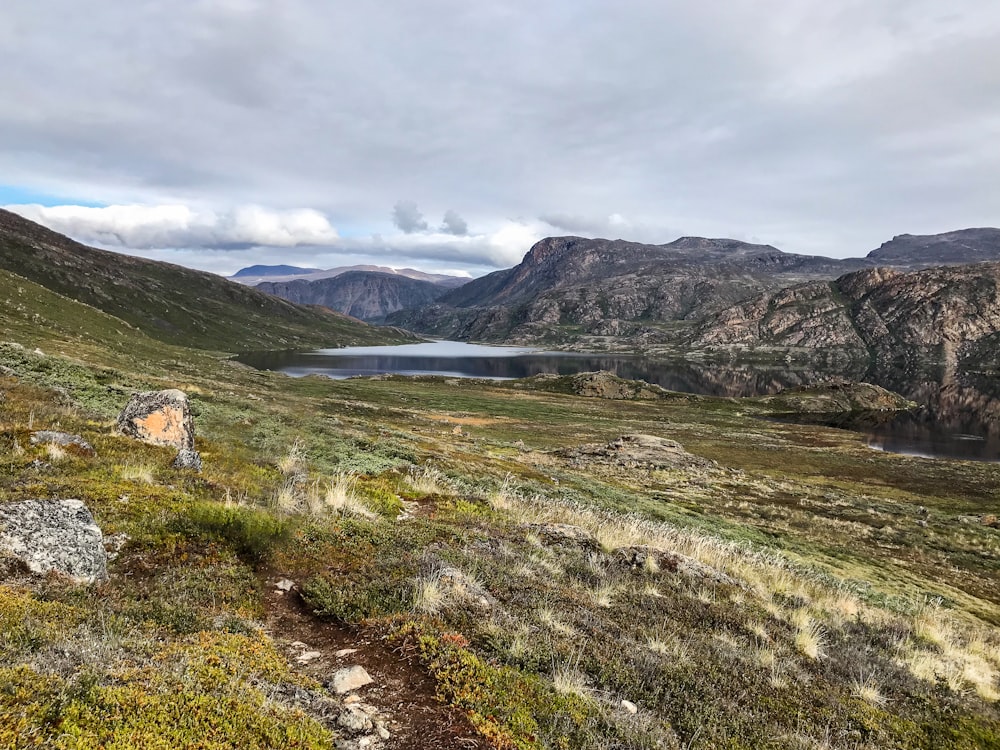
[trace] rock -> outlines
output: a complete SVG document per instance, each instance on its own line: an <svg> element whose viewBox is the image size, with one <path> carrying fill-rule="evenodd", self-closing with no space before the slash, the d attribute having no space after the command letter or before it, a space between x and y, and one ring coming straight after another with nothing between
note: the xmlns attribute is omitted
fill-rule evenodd
<svg viewBox="0 0 1000 750"><path fill-rule="evenodd" d="M346 649L341 649L335 652L335 658L343 658L352 654L357 653L358 649L350 648L344 648Z"/></svg>
<svg viewBox="0 0 1000 750"><path fill-rule="evenodd" d="M608 371L598 371L578 374L571 377L571 381L574 392L580 396L616 400L637 399L650 400L659 398L667 392L663 389L640 380L627 380L619 377Z"/></svg>
<svg viewBox="0 0 1000 750"><path fill-rule="evenodd" d="M453 597L460 598L482 609L489 609L492 605L492 597L479 583L471 579L460 570L453 567L448 566L440 569L437 573L438 582Z"/></svg>
<svg viewBox="0 0 1000 750"><path fill-rule="evenodd" d="M289 579L281 579L275 584L275 588L281 591L286 592L290 591L295 587L295 583Z"/></svg>
<svg viewBox="0 0 1000 750"><path fill-rule="evenodd" d="M538 535L541 539L549 543L569 543L591 549L596 549L600 546L593 534L587 530L575 525L560 523L545 523L541 524L529 524L528 528Z"/></svg>
<svg viewBox="0 0 1000 750"><path fill-rule="evenodd" d="M625 468L666 469L689 468L708 468L716 466L714 462L689 453L677 442L656 436L639 434L629 434L607 444L587 444L555 452L577 464L596 463L612 464Z"/></svg>
<svg viewBox="0 0 1000 750"><path fill-rule="evenodd" d="M341 695L358 689L372 683L373 680L364 668L359 665L355 665L337 671L333 676L330 682L330 686L336 693Z"/></svg>
<svg viewBox="0 0 1000 750"><path fill-rule="evenodd" d="M0 550L23 561L30 571L37 574L44 574L54 570L80 583L92 583L107 579L107 554L104 547L102 532L84 503L75 499L58 500L31 500L0 505Z"/></svg>
<svg viewBox="0 0 1000 750"><path fill-rule="evenodd" d="M1000 520L997 515L993 514L987 514L980 517L980 523L985 526L992 528L1000 528Z"/></svg>
<svg viewBox="0 0 1000 750"><path fill-rule="evenodd" d="M172 467L176 469L183 469L192 470L196 472L200 472L203 466L201 457L199 453L192 449L181 449L172 463Z"/></svg>
<svg viewBox="0 0 1000 750"><path fill-rule="evenodd" d="M637 705L632 702L622 698L621 707L628 713L634 715L638 713L638 709Z"/></svg>
<svg viewBox="0 0 1000 750"><path fill-rule="evenodd" d="M82 454L90 456L96 455L96 452L90 444L80 436L64 432L44 430L33 432L30 438L30 442L34 445L54 444L63 447L68 447Z"/></svg>
<svg viewBox="0 0 1000 750"><path fill-rule="evenodd" d="M143 392L135 393L118 417L117 428L122 434L155 445L171 446L181 450L194 450L194 425L187 397L181 390L172 389L156 392Z"/></svg>
<svg viewBox="0 0 1000 750"><path fill-rule="evenodd" d="M319 658L322 656L322 653L318 651L307 651L298 656L295 660L300 664L306 664Z"/></svg>
<svg viewBox="0 0 1000 750"><path fill-rule="evenodd" d="M338 725L350 731L358 733L369 731L373 728L373 722L366 712L358 705L348 705L341 713L337 721Z"/></svg>

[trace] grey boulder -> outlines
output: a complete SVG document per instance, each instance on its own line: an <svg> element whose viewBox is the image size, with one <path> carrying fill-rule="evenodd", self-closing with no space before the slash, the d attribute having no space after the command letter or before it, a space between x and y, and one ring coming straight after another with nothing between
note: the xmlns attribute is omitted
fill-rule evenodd
<svg viewBox="0 0 1000 750"><path fill-rule="evenodd" d="M107 579L107 554L104 546L102 533L85 503L75 499L56 500L30 500L14 503L0 504L0 552L19 560L33 573L44 574L54 571L66 576L76 582L89 584Z"/></svg>

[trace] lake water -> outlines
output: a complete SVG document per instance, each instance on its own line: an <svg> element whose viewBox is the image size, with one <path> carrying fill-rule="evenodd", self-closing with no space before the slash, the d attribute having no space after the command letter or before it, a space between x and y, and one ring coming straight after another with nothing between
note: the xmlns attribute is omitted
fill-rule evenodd
<svg viewBox="0 0 1000 750"><path fill-rule="evenodd" d="M333 378L376 375L384 373L501 379L520 378L542 373L566 375L604 369L625 378L647 380L670 390L716 396L748 396L772 394L787 387L818 382L833 375L880 384L922 405L918 411L879 422L864 418L830 425L862 432L873 449L919 456L987 461L1000 461L1000 378L933 368L916 371L825 370L804 368L793 369L655 362L634 356L542 351L534 348L484 346L458 342L440 341L398 346L353 347L305 352L271 352L244 354L238 360L255 368L281 371L293 376L318 374Z"/></svg>

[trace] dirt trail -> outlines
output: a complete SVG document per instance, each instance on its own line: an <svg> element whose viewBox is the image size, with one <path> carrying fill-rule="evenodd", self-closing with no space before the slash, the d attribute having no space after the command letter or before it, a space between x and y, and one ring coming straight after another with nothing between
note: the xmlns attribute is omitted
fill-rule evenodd
<svg viewBox="0 0 1000 750"><path fill-rule="evenodd" d="M312 615L295 589L285 593L273 588L280 576L272 576L267 579L271 589L267 594L267 630L278 646L287 654L294 669L325 684L338 669L355 665L363 666L373 680L371 684L340 698L373 706L385 717L390 737L372 746L384 750L488 750L491 746L477 734L463 713L442 703L436 698L433 680L401 653L394 652L379 638L364 631L321 620ZM296 659L305 652L317 652L321 655L302 664ZM337 651L357 649L352 653L337 658Z"/></svg>

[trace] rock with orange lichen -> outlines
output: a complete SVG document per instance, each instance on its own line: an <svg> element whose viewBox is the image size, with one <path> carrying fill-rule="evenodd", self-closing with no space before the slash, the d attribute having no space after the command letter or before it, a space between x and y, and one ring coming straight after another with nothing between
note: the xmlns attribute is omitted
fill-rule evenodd
<svg viewBox="0 0 1000 750"><path fill-rule="evenodd" d="M181 451L192 451L194 447L194 423L186 393L176 389L169 389L164 391L135 393L118 417L117 428L124 435L155 445L172 446Z"/></svg>

